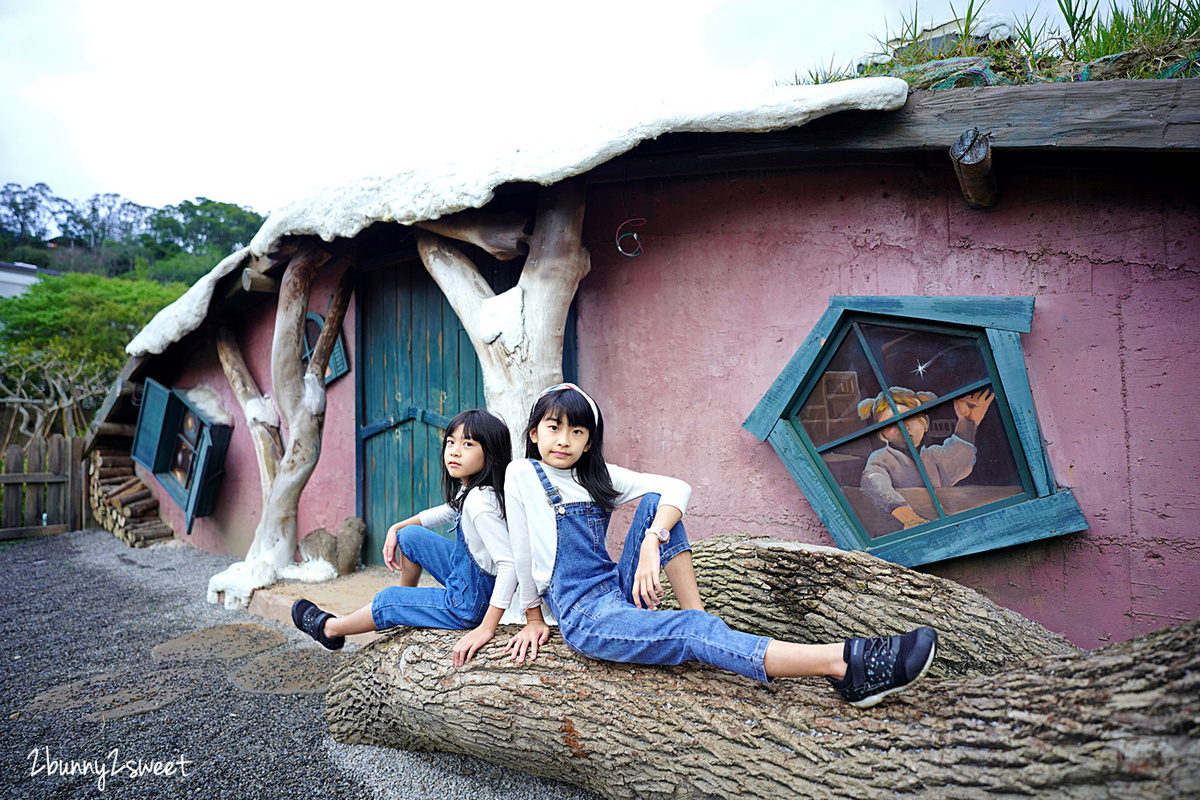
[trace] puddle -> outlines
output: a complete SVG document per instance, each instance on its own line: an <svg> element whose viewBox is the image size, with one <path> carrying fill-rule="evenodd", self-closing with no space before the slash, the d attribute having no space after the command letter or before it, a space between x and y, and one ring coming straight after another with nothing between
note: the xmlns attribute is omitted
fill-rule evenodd
<svg viewBox="0 0 1200 800"><path fill-rule="evenodd" d="M232 672L229 677L239 689L248 692L282 694L318 694L326 692L332 674L344 661L346 656L315 650L308 649L263 655Z"/></svg>
<svg viewBox="0 0 1200 800"><path fill-rule="evenodd" d="M27 709L56 712L85 707L93 709L85 716L90 721L111 720L157 710L178 699L190 690L191 684L205 674L203 670L196 668L168 668L160 670L103 674L68 683L38 694Z"/></svg>
<svg viewBox="0 0 1200 800"><path fill-rule="evenodd" d="M284 636L258 623L239 623L220 625L196 631L155 646L151 652L155 662L187 660L218 659L233 660L265 651L277 647L287 641Z"/></svg>

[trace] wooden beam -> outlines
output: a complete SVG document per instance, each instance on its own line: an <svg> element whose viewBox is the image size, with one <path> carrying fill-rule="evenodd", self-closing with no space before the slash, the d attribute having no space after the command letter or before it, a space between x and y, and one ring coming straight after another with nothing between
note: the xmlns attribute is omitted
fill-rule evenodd
<svg viewBox="0 0 1200 800"><path fill-rule="evenodd" d="M41 535L48 535L64 533L70 529L68 525L64 524L55 525L20 527L0 529L0 541L3 541Z"/></svg>
<svg viewBox="0 0 1200 800"><path fill-rule="evenodd" d="M247 268L242 271L241 280L241 286L244 291L251 292L278 293L281 279L265 275L250 268Z"/></svg>
<svg viewBox="0 0 1200 800"><path fill-rule="evenodd" d="M98 425L95 430L96 436L121 436L131 438L135 435L136 428L136 424L114 423L109 423L105 422Z"/></svg>
<svg viewBox="0 0 1200 800"><path fill-rule="evenodd" d="M990 145L991 133L981 133L977 127L964 132L949 149L950 158L963 195L972 209L988 208L995 204L998 196L998 185L992 161Z"/></svg>
<svg viewBox="0 0 1200 800"><path fill-rule="evenodd" d="M811 165L813 159L827 159L829 165L845 164L849 153L859 153L866 159L923 151L945 151L968 128L993 132L992 146L995 150L1063 153L1200 154L1200 80L1123 80L1002 87L981 87L913 92L902 108L892 112L846 111L826 116L799 127L765 133L668 133L590 171L584 178L589 184Z"/></svg>

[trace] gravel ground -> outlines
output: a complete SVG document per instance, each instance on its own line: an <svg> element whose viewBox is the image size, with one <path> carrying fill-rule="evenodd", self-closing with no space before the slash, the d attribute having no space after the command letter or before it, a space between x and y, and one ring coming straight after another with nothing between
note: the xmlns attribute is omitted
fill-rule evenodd
<svg viewBox="0 0 1200 800"><path fill-rule="evenodd" d="M470 798L480 800L564 798L594 800L595 796L568 785L538 779L465 756L421 753L337 743L326 732L323 694L271 694L242 691L228 675L254 658L252 654L233 659L205 658L157 663L150 652L156 645L214 625L257 622L286 637L283 651L308 652L316 645L293 627L205 602L207 580L235 559L199 551L179 542L139 550L126 547L105 530L90 530L0 544L0 727L0 798L202 798L206 800L269 798L311 798L315 793L341 798ZM144 713L105 720L94 719L97 695L123 691L148 697L162 706ZM60 774L83 762L100 763L109 774ZM90 686L48 698L42 693L88 678ZM145 768L158 766L160 774L137 774L137 761Z"/></svg>

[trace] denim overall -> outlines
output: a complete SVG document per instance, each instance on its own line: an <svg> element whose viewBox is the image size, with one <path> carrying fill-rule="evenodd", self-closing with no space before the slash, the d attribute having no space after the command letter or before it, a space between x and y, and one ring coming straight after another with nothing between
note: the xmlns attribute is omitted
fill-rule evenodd
<svg viewBox="0 0 1200 800"><path fill-rule="evenodd" d="M769 639L735 631L717 617L699 610L668 611L639 608L633 604L632 589L643 536L653 520L660 498L656 493L643 496L630 528L619 563L614 563L607 552L606 536L610 515L600 505L589 502L564 503L539 462L532 462L557 518L556 557L545 599L558 622L563 639L575 650L593 658L619 662L672 665L688 661L705 663L767 682L763 661ZM682 523L676 523L660 552L662 563L691 548Z"/></svg>
<svg viewBox="0 0 1200 800"><path fill-rule="evenodd" d="M454 629L464 630L475 627L486 614L496 577L477 565L466 544L460 516L456 526L456 538L454 542L421 526L409 526L398 531L398 549L409 560L419 564L445 588L388 587L377 593L372 603L372 618L377 630L400 626Z"/></svg>

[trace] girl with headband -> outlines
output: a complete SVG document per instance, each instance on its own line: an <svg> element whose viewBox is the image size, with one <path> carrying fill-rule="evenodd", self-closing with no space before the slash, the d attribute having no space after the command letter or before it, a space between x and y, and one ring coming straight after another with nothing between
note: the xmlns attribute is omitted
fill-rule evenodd
<svg viewBox="0 0 1200 800"><path fill-rule="evenodd" d="M567 644L585 656L619 662L667 665L696 660L764 681L779 677L826 676L847 702L866 708L924 676L936 652L936 632L924 626L901 636L849 640L828 644L800 644L738 632L703 609L692 565L689 544L681 520L691 494L690 486L678 479L633 471L604 463L602 418L596 403L580 388L569 383L549 387L537 398L525 429L526 459L511 463L504 479L508 524L520 589L519 608L525 610L528 624L505 645L516 662L533 659L550 634L539 605L545 600ZM606 549L606 532L612 509L641 497L618 564L612 561ZM663 594L659 566L663 564L682 611L655 610Z"/></svg>

